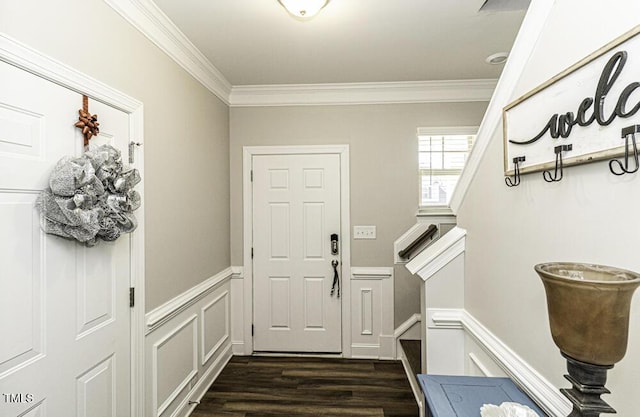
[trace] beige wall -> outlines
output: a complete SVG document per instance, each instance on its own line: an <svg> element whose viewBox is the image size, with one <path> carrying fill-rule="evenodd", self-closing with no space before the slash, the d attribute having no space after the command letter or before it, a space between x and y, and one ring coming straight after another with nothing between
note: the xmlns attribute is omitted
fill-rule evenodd
<svg viewBox="0 0 640 417"><path fill-rule="evenodd" d="M616 177L610 174L606 161L565 169L563 181L553 184L544 183L540 172L524 176L519 187L511 189L504 185L502 167L502 134L499 130L494 136L458 214L458 223L467 230L465 305L468 310L518 354L558 387L566 387L570 384L561 377L566 371L565 364L550 336L544 289L533 268L536 263L551 261L577 261L605 264L640 271L640 258L638 254L638 208L640 204L640 178L638 174ZM540 40L522 75L514 99L612 40L638 23L640 4L634 0L607 3L606 7L596 1L566 0L555 3ZM609 374L608 386L614 394L603 396L623 416L638 416L639 401L637 394L640 376L640 295L636 293L633 304L628 354ZM555 109L550 102L549 113L575 111L575 109ZM640 51L630 50L630 59L640 59Z"/></svg>
<svg viewBox="0 0 640 417"><path fill-rule="evenodd" d="M416 128L422 126L479 125L487 103L404 104L390 105L273 107L261 108L231 108L231 115L231 257L233 265L242 265L242 147L262 145L350 144L351 212L351 225L377 225L377 240L351 240L352 266L364 267L375 266L393 266L393 241L414 224L418 203L418 181ZM396 267L395 305L395 326L419 311L419 280L408 273L404 267Z"/></svg>
<svg viewBox="0 0 640 417"><path fill-rule="evenodd" d="M146 200L143 206L146 218L146 309L150 310L229 266L229 147L228 107L197 82L101 0L62 0L58 1L23 0L0 2L0 31L133 97L144 103L145 155L145 184Z"/></svg>

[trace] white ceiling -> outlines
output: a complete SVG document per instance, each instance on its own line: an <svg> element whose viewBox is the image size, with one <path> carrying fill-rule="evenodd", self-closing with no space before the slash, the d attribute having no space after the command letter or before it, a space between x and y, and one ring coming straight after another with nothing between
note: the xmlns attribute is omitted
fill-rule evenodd
<svg viewBox="0 0 640 417"><path fill-rule="evenodd" d="M485 64L486 57L497 52L509 51L524 16L524 10L478 12L486 0L333 0L315 17L308 21L300 21L293 18L274 0L155 0L156 4L226 78L234 86L251 85L338 83L492 79L498 78L502 67Z"/></svg>

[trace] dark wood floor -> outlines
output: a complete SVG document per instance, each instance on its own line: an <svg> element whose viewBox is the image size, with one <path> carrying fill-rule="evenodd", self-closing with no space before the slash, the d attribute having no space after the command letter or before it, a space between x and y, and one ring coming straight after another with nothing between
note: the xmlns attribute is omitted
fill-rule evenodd
<svg viewBox="0 0 640 417"><path fill-rule="evenodd" d="M418 408L401 363L396 361L358 360L315 358L233 357L198 405L191 417L223 416L228 417L273 417L277 416L298 417L325 416L418 417Z"/></svg>

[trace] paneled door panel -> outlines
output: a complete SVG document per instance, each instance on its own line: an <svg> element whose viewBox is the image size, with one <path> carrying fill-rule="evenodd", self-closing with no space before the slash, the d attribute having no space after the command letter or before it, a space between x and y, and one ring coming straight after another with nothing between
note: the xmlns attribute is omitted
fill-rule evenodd
<svg viewBox="0 0 640 417"><path fill-rule="evenodd" d="M83 100L80 94L7 64L0 63L0 224L0 328L2 332L0 347L0 416L59 416L124 417L130 415L130 309L128 305L128 290L130 283L130 238L127 234L114 242L101 242L92 248L42 232L35 202L38 195L48 184L49 176L57 161L64 156L80 156L83 151L83 137L74 125ZM90 100L90 111L97 114L101 123L101 134L90 142L96 145L108 143L120 149L125 157L129 138L129 115L106 105Z"/></svg>
<svg viewBox="0 0 640 417"><path fill-rule="evenodd" d="M330 234L340 234L340 156L336 154L307 154L303 155L257 155L252 157L253 181L253 225L254 351L293 352L316 352L341 353L341 304L337 294L330 295L334 276L331 260L340 260L339 255L331 255Z"/></svg>

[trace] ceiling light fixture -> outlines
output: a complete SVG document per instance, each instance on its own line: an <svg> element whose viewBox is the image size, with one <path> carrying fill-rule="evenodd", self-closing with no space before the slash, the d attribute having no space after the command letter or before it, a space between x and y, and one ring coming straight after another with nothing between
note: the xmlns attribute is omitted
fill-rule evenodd
<svg viewBox="0 0 640 417"><path fill-rule="evenodd" d="M304 19L308 19L314 16L323 8L328 4L329 0L277 0L293 17Z"/></svg>
<svg viewBox="0 0 640 417"><path fill-rule="evenodd" d="M506 52L501 52L490 55L485 60L488 64L495 65L499 65L504 64L507 60L509 54Z"/></svg>

